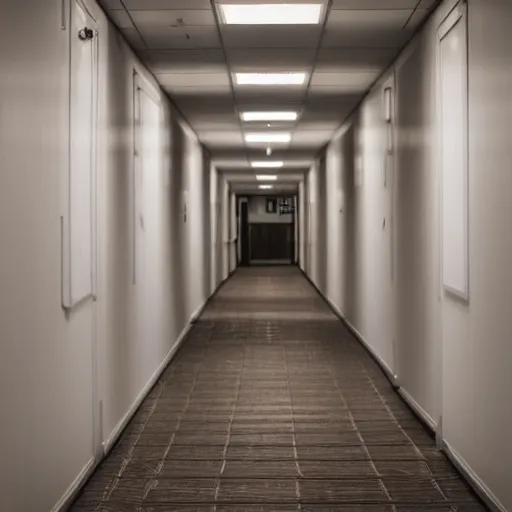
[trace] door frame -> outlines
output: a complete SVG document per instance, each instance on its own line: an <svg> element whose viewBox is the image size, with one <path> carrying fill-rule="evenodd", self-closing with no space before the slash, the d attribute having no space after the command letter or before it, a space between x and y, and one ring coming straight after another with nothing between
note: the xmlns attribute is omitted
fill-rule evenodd
<svg viewBox="0 0 512 512"><path fill-rule="evenodd" d="M63 4L62 9L62 22L61 29L69 31L69 45L68 102L69 108L68 129L69 137L67 174L63 181L63 187L62 191L64 214L61 218L63 279L62 298L62 305L67 318L87 302L91 301L91 348L92 440L91 452L93 461L97 461L103 456L102 445L102 404L100 398L100 378L98 354L98 343L99 333L97 303L98 287L98 258L99 230L98 219L99 115L99 44L98 16L94 7L86 0L72 0L67 7ZM73 48L78 36L73 25L76 9L81 9L87 20L87 28L91 28L92 32L91 40L93 44L91 88L92 100L91 133L91 220L91 293L76 303L72 302L68 287L70 281L71 271L69 256L64 248L64 244L69 244L70 184L70 177L72 157L71 138L72 124Z"/></svg>

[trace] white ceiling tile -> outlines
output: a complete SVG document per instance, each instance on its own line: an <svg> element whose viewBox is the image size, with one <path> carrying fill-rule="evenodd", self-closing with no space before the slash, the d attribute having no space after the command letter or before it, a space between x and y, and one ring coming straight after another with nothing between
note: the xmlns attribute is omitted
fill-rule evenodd
<svg viewBox="0 0 512 512"><path fill-rule="evenodd" d="M419 6L418 4L418 9L430 9L439 4L441 0L421 0Z"/></svg>
<svg viewBox="0 0 512 512"><path fill-rule="evenodd" d="M407 29L415 30L423 22L430 12L430 10L424 9L417 9L411 17L406 25Z"/></svg>
<svg viewBox="0 0 512 512"><path fill-rule="evenodd" d="M210 121L218 119L231 120L235 117L235 110L234 106L229 98L217 98L209 96L211 97L201 97L197 98L181 97L174 98L175 102L182 111L192 118L197 120L201 119Z"/></svg>
<svg viewBox="0 0 512 512"><path fill-rule="evenodd" d="M368 89L378 76L378 73L374 72L334 73L317 73L314 74L310 87L310 91L315 92L323 91L328 93L343 92L364 92Z"/></svg>
<svg viewBox="0 0 512 512"><path fill-rule="evenodd" d="M292 141L291 143L292 147L296 145L300 145L303 147L307 147L320 146L326 143L331 139L333 132L332 130L320 131L322 130L316 130L314 131L295 131L292 137Z"/></svg>
<svg viewBox="0 0 512 512"><path fill-rule="evenodd" d="M338 28L327 28L323 41L324 48L334 48L338 47L349 48L356 48L360 47L365 48L372 47L392 49L393 48L399 48L405 44L411 35L410 30L365 30L351 29L341 30Z"/></svg>
<svg viewBox="0 0 512 512"><path fill-rule="evenodd" d="M316 48L320 39L321 31L321 25L288 25L285 30L280 26L258 26L222 25L221 27L224 44L226 48L294 48L292 47Z"/></svg>
<svg viewBox="0 0 512 512"><path fill-rule="evenodd" d="M417 5L419 0L333 0L332 9L347 9L360 10L371 9L369 10L377 9L381 10L394 9L414 9Z"/></svg>
<svg viewBox="0 0 512 512"><path fill-rule="evenodd" d="M268 123L264 122L242 122L242 125L246 131L265 131L269 129L272 129L280 131L289 131L295 127L295 122L272 122Z"/></svg>
<svg viewBox="0 0 512 512"><path fill-rule="evenodd" d="M318 85L310 88L309 92L310 96L319 96L319 95L332 97L344 93L360 93L362 94L366 92L369 86L365 86L355 83L340 83L335 85Z"/></svg>
<svg viewBox="0 0 512 512"><path fill-rule="evenodd" d="M211 87L224 86L229 87L230 85L229 77L227 73L211 73L207 74L197 73L171 73L169 74L159 74L157 77L160 83L164 86L189 87L202 87L206 88Z"/></svg>
<svg viewBox="0 0 512 512"><path fill-rule="evenodd" d="M316 71L325 72L353 72L374 70L379 72L389 65L397 53L397 50L386 48L355 48L348 50L345 49L321 48L318 57L315 67Z"/></svg>
<svg viewBox="0 0 512 512"><path fill-rule="evenodd" d="M329 109L312 108L310 107L306 110L303 117L303 121L315 121L324 122L331 121L340 123L358 102L353 103L331 104Z"/></svg>
<svg viewBox="0 0 512 512"><path fill-rule="evenodd" d="M374 72L364 72L342 73L327 73L317 72L312 76L311 86L332 85L341 85L345 84L349 85L368 86L377 78L378 74Z"/></svg>
<svg viewBox="0 0 512 512"><path fill-rule="evenodd" d="M308 70L312 68L314 61L316 52L316 48L289 48L253 49L247 48L241 49L231 48L227 48L226 52L228 61L233 70L239 72L246 72L262 70L273 71L279 71Z"/></svg>
<svg viewBox="0 0 512 512"><path fill-rule="evenodd" d="M295 103L303 101L307 93L306 85L298 86L284 86L280 87L276 86L241 86L235 85L235 96L239 104L258 104L262 106L269 107L273 106L272 110L280 109L283 104L290 103Z"/></svg>
<svg viewBox="0 0 512 512"><path fill-rule="evenodd" d="M232 98L232 93L229 86L204 86L200 87L188 86L181 86L165 85L161 84L164 89L175 99L188 99L209 97L212 98Z"/></svg>
<svg viewBox="0 0 512 512"><path fill-rule="evenodd" d="M413 12L413 9L406 9L384 10L332 10L327 23L327 28L335 28L339 30L347 28L353 31L380 30L384 29L399 30L404 26Z"/></svg>
<svg viewBox="0 0 512 512"><path fill-rule="evenodd" d="M121 29L122 34L123 34L128 42L134 49L139 50L143 50L147 48L147 47L144 41L141 37L137 29L133 28L129 28L125 29Z"/></svg>
<svg viewBox="0 0 512 512"><path fill-rule="evenodd" d="M180 26L185 27L192 26L215 25L215 19L212 11L208 10L133 10L129 11L134 23L139 27L143 27Z"/></svg>
<svg viewBox="0 0 512 512"><path fill-rule="evenodd" d="M149 49L189 49L212 48L220 48L221 45L216 27L203 26L205 27L181 27L177 28L171 27L155 27L151 28L143 27L139 29Z"/></svg>
<svg viewBox="0 0 512 512"><path fill-rule="evenodd" d="M240 130L230 130L226 131L214 130L209 130L205 131L198 131L197 135L204 144L208 146L217 147L231 147L239 145L243 147L244 142Z"/></svg>
<svg viewBox="0 0 512 512"><path fill-rule="evenodd" d="M209 73L221 72L226 70L226 65L222 49L205 49L203 50L149 50L141 53L141 57L154 73L188 73L192 72Z"/></svg>
<svg viewBox="0 0 512 512"><path fill-rule="evenodd" d="M124 0L124 4L128 10L151 10L180 9L203 9L208 10L212 8L209 0Z"/></svg>
<svg viewBox="0 0 512 512"><path fill-rule="evenodd" d="M299 121L296 127L296 131L333 131L339 126L339 122L337 120L323 121L315 121L299 120Z"/></svg>
<svg viewBox="0 0 512 512"><path fill-rule="evenodd" d="M99 4L106 10L123 9L124 9L123 5L121 1L122 0L99 0Z"/></svg>
<svg viewBox="0 0 512 512"><path fill-rule="evenodd" d="M202 131L216 130L227 131L239 130L239 124L235 117L234 121L220 120L210 121L206 120L206 121L198 119L191 122L195 130Z"/></svg>
<svg viewBox="0 0 512 512"><path fill-rule="evenodd" d="M117 27L122 28L135 28L127 12L123 8L118 10L110 10L107 12L108 16Z"/></svg>

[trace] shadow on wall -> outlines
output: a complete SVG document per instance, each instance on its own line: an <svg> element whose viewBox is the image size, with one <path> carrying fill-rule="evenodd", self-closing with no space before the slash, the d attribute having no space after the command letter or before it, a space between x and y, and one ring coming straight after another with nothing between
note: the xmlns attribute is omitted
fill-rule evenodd
<svg viewBox="0 0 512 512"><path fill-rule="evenodd" d="M183 212L183 192L185 185L184 169L187 164L186 157L186 142L183 130L175 116L171 114L171 151L170 188L172 217L171 224L171 248L174 264L172 274L174 295L178 298L175 302L173 310L168 313L174 316L175 338L179 336L181 327L187 324L187 304L189 303L185 269L188 263L187 259L186 228Z"/></svg>
<svg viewBox="0 0 512 512"><path fill-rule="evenodd" d="M355 281L358 274L357 267L356 246L355 211L355 167L354 163L355 155L355 130L352 124L343 135L341 141L342 149L341 147L343 166L342 186L345 196L345 205L343 215L344 223L343 232L345 235L345 240L341 242L344 248L343 269L346 286L343 288L342 293L343 299L341 303L345 305L346 317L348 321L353 322L356 314L357 294L358 288Z"/></svg>
<svg viewBox="0 0 512 512"><path fill-rule="evenodd" d="M107 366L100 372L108 377L108 382L105 378L104 399L108 405L105 409L104 425L107 429L116 424L133 398L130 394L130 375L127 369L127 358L126 341L132 328L129 321L132 317L131 293L132 271L133 205L129 199L133 194L133 152L130 138L133 112L133 68L128 59L119 57L127 54L123 37L114 30L105 30L106 44L100 51L107 51L107 57L100 61L104 68L99 73L107 78L100 88L102 92L100 112L106 112L106 120L99 125L108 132L100 135L101 141L108 141L103 147L102 157L106 161L99 167L110 171L98 174L99 231L98 235L101 239L99 245L98 269L99 295L105 298L100 303L98 333L104 333L105 338L98 344L108 352L99 361ZM105 437L111 432L103 432Z"/></svg>

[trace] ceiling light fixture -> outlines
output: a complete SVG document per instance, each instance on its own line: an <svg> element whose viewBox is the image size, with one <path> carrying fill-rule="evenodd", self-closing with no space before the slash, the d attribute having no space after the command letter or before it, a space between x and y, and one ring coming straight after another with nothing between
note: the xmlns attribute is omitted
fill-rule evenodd
<svg viewBox="0 0 512 512"><path fill-rule="evenodd" d="M306 79L306 72L299 72L293 73L235 73L236 81L237 85L303 85Z"/></svg>
<svg viewBox="0 0 512 512"><path fill-rule="evenodd" d="M273 187L273 185L259 185L259 189L272 189Z"/></svg>
<svg viewBox="0 0 512 512"><path fill-rule="evenodd" d="M259 181L276 181L277 179L277 175L256 175L256 180Z"/></svg>
<svg viewBox="0 0 512 512"><path fill-rule="evenodd" d="M225 24L259 25L284 24L319 24L321 20L323 8L323 4L318 3L302 4L297 3L277 4L240 5L220 4L221 16Z"/></svg>
<svg viewBox="0 0 512 512"><path fill-rule="evenodd" d="M244 121L293 121L297 120L298 116L297 112L289 111L259 112L247 111L241 113L241 119Z"/></svg>
<svg viewBox="0 0 512 512"><path fill-rule="evenodd" d="M291 141L291 133L270 132L268 133L249 133L245 135L245 141L255 143L286 143Z"/></svg>
<svg viewBox="0 0 512 512"><path fill-rule="evenodd" d="M283 161L252 161L251 164L252 168L279 168L283 167L284 163Z"/></svg>

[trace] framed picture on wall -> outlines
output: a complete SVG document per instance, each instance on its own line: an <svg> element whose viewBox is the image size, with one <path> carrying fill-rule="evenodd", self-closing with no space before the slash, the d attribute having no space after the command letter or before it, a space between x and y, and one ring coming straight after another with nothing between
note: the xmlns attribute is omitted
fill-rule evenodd
<svg viewBox="0 0 512 512"><path fill-rule="evenodd" d="M277 200L274 198L267 198L266 201L266 213L273 214L277 212Z"/></svg>

